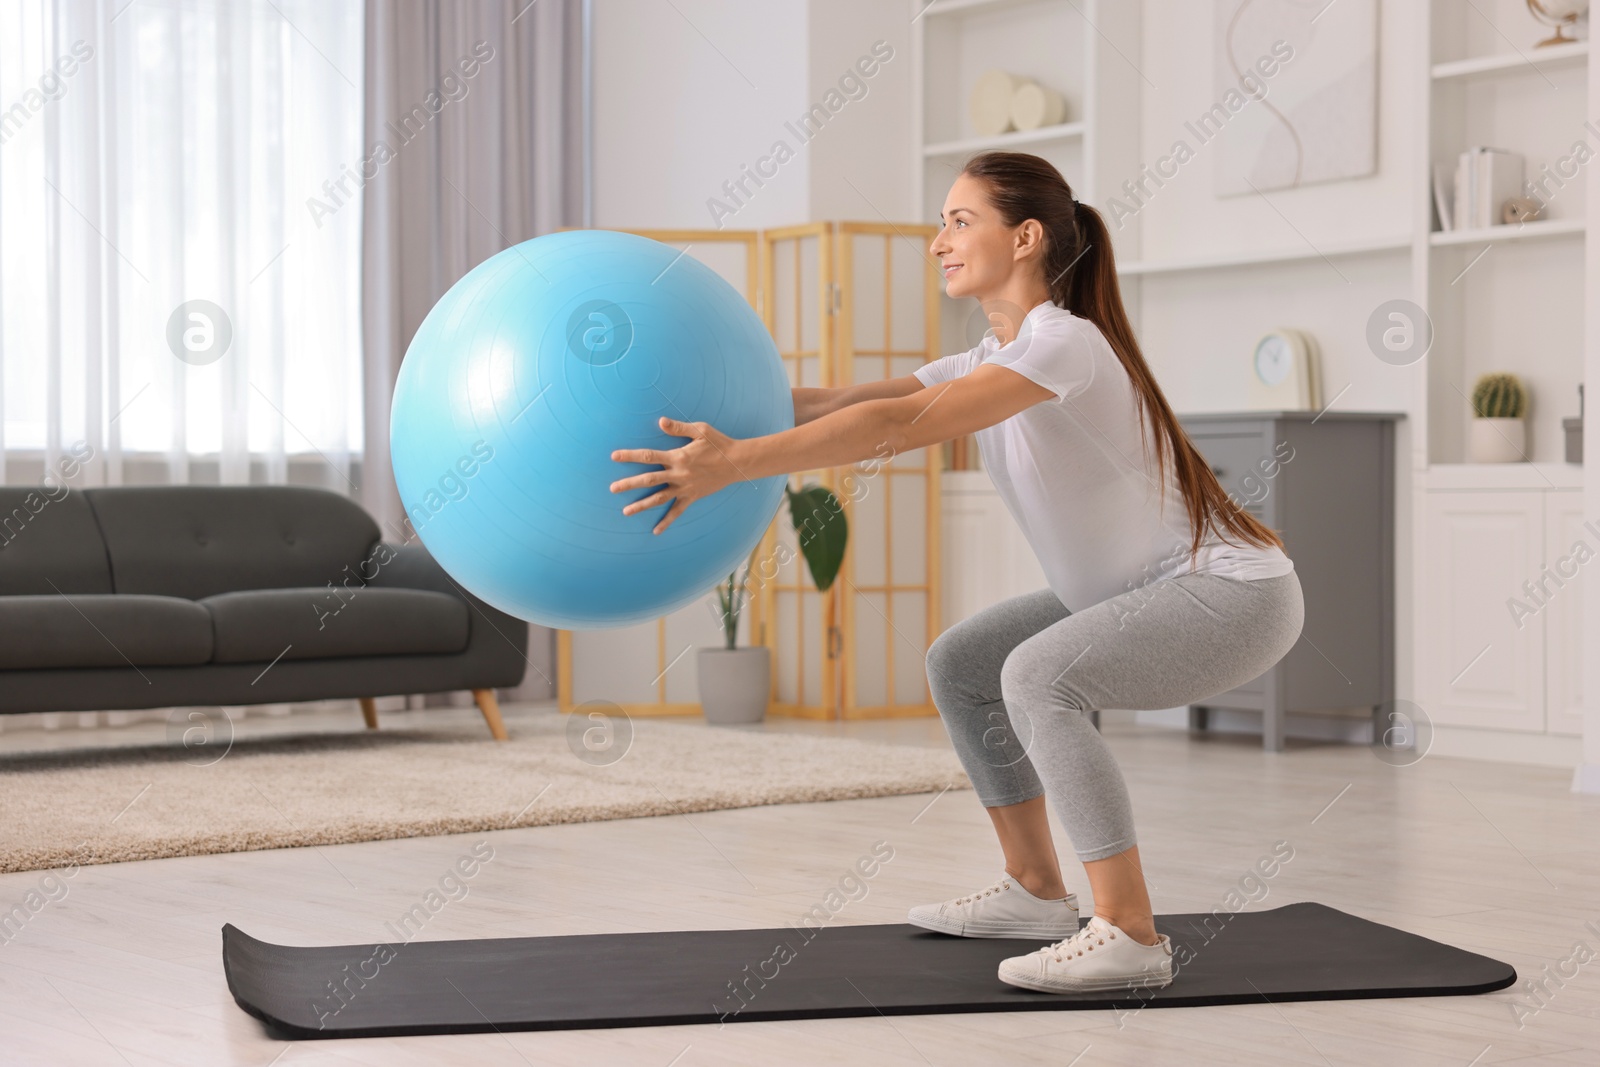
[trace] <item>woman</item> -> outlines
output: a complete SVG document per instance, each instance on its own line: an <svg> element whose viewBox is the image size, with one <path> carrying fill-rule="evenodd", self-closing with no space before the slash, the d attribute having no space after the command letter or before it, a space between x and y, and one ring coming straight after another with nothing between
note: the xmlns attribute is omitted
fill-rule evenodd
<svg viewBox="0 0 1600 1067"><path fill-rule="evenodd" d="M998 977L1015 986L1058 993L1166 986L1172 982L1172 945L1156 928L1137 847L1128 792L1110 749L1084 713L1100 709L1159 709L1200 702L1263 674L1296 643L1303 620L1302 590L1279 537L1231 500L1182 430L1146 364L1122 306L1108 232L1098 211L1077 201L1057 169L1035 155L989 151L970 160L949 191L930 253L940 260L949 296L976 298L994 326L978 347L928 363L909 376L839 389L795 389L795 429L737 441L704 424L661 419L666 431L693 439L679 449L614 451L618 461L661 464L663 469L613 482L613 492L659 486L660 490L623 508L628 515L672 501L657 534L691 503L735 481L861 462L886 445L896 454L976 432L984 466L1043 566L1049 587L995 604L943 632L927 652L929 688L980 801L992 819L1006 861L1002 876L984 889L909 912L916 925L960 936L1056 939L1044 948L1002 961ZM1096 913L1079 929L1076 898L1064 886L1044 804L1048 792L1092 888Z"/></svg>

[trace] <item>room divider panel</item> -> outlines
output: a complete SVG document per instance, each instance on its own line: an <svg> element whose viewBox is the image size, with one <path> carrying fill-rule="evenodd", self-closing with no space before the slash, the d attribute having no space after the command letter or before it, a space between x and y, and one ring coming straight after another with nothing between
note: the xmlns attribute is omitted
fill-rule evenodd
<svg viewBox="0 0 1600 1067"><path fill-rule="evenodd" d="M835 493L850 527L849 546L839 576L827 591L818 591L805 563L786 501L756 550L739 642L771 649L773 669L768 711L773 715L825 719L937 714L926 689L925 650L939 632L939 478L942 450L938 445L893 457L885 444L877 457L851 466L793 473L789 486L820 485ZM938 355L938 275L925 250L935 227L856 222L819 222L762 231L628 230L692 253L744 292L769 328L794 386L833 387L906 374ZM565 713L593 702L612 703L631 716L698 714L693 649L725 644L710 589L704 602L651 622L604 631L558 631L558 704Z"/></svg>
<svg viewBox="0 0 1600 1067"><path fill-rule="evenodd" d="M821 719L837 718L840 646L838 587L844 569L828 592L818 591L804 560L794 522L786 502L760 546L751 596L758 644L765 644L772 653L772 688L768 704L768 714ZM819 222L764 231L761 236L763 275L760 308L794 386L834 388L841 385L832 322L837 291L833 224ZM809 484L822 485L842 500L840 467L790 474L791 490Z"/></svg>
<svg viewBox="0 0 1600 1067"><path fill-rule="evenodd" d="M840 498L850 522L850 549L835 587L842 606L843 673L839 713L845 718L937 714L926 684L925 651L940 632L940 473L944 448L936 445L893 456L884 445L873 459L842 472ZM837 385L904 376L939 355L939 274L926 249L938 228L843 221L837 224L835 310Z"/></svg>

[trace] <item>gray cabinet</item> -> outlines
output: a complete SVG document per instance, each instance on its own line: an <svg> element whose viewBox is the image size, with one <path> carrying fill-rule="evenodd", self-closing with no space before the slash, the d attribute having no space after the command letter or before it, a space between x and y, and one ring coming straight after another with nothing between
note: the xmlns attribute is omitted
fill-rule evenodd
<svg viewBox="0 0 1600 1067"><path fill-rule="evenodd" d="M1204 729L1210 707L1261 711L1264 749L1282 751L1285 714L1371 705L1376 729L1385 704L1394 698L1395 656L1394 585L1394 429L1402 413L1259 411L1177 416L1187 434L1212 467L1224 489L1283 539L1304 592L1305 618L1300 641L1274 667L1256 679L1190 707L1190 728Z"/></svg>

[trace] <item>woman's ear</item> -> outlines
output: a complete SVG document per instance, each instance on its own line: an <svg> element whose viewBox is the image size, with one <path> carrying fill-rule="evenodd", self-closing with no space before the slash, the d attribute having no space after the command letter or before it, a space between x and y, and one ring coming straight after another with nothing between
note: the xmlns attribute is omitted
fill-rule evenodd
<svg viewBox="0 0 1600 1067"><path fill-rule="evenodd" d="M1041 251L1043 244L1043 230L1042 225L1037 219L1027 219L1018 226L1015 237L1015 249L1014 259L1021 259Z"/></svg>

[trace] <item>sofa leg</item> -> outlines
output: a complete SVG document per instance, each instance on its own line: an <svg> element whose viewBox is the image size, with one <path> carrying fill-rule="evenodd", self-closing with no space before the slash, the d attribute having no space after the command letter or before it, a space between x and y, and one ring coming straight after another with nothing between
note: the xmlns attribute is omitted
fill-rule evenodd
<svg viewBox="0 0 1600 1067"><path fill-rule="evenodd" d="M508 736L504 727L496 697L492 689L473 689L472 693L475 701L486 721L493 737L499 741L508 740Z"/></svg>
<svg viewBox="0 0 1600 1067"><path fill-rule="evenodd" d="M374 698L359 698L362 714L368 729L376 730L378 726L377 712Z"/></svg>

